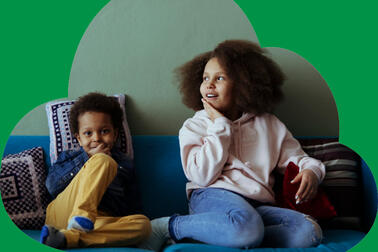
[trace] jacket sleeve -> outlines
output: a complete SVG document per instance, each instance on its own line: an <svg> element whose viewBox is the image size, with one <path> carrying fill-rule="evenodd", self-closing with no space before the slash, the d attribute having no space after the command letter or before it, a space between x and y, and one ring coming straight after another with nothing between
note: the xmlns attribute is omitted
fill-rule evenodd
<svg viewBox="0 0 378 252"><path fill-rule="evenodd" d="M226 117L216 118L215 122L210 122L207 127L190 119L185 122L179 133L180 151L182 163L185 175L189 181L193 182L202 187L205 187L215 182L222 172L223 167L227 161L231 139L231 127L230 122Z"/></svg>
<svg viewBox="0 0 378 252"><path fill-rule="evenodd" d="M280 154L278 164L278 169L280 173L284 173L287 166L290 162L294 163L299 167L300 171L305 169L309 169L313 171L316 175L318 177L319 183L324 179L325 175L325 166L321 161L314 158L308 156L302 149L300 144L292 135L287 129L285 125L281 122L279 122L279 132L283 133L283 136L281 146Z"/></svg>
<svg viewBox="0 0 378 252"><path fill-rule="evenodd" d="M78 173L89 157L85 151L79 150L81 151L67 151L63 152L59 155L57 160L49 169L45 184L47 189L53 198L54 198L67 187L70 182L74 177Z"/></svg>

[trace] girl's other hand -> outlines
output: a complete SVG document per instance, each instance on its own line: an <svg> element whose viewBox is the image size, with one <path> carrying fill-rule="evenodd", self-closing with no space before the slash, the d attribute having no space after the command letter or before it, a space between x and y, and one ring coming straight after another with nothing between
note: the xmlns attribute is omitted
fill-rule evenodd
<svg viewBox="0 0 378 252"><path fill-rule="evenodd" d="M296 183L301 182L298 190L295 197L297 205L298 204L308 201L314 198L317 192L319 181L318 183L318 179L316 175L313 171L309 169L305 169L298 173L296 177L290 182L292 183Z"/></svg>
<svg viewBox="0 0 378 252"><path fill-rule="evenodd" d="M203 98L200 100L202 100L204 108L207 113L212 121L214 121L216 118L223 117L225 116L217 110L209 103Z"/></svg>

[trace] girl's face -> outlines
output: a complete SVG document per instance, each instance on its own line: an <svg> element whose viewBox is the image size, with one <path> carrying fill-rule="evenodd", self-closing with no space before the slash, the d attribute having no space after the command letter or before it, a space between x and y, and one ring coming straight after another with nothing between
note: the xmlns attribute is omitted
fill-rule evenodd
<svg viewBox="0 0 378 252"><path fill-rule="evenodd" d="M204 70L203 77L203 81L200 87L200 92L203 98L214 107L218 111L225 115L232 114L234 106L232 102L233 98L232 91L232 87L231 81L226 74L226 72L219 63L217 58L211 58L207 63Z"/></svg>

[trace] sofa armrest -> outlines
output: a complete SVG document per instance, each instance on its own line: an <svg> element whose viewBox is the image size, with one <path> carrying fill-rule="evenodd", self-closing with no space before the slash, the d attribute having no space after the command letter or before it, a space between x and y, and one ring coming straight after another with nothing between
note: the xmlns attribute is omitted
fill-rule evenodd
<svg viewBox="0 0 378 252"><path fill-rule="evenodd" d="M25 150L28 149L40 146L43 148L45 155L44 154L45 162L45 163L48 168L50 164L50 160L49 151L50 145L49 136L25 136L18 135L14 136L10 136L6 144L3 155L4 156L11 154L17 153Z"/></svg>
<svg viewBox="0 0 378 252"><path fill-rule="evenodd" d="M365 162L361 158L361 177L362 181L363 199L364 204L363 207L363 216L362 223L364 231L368 232L373 224L376 217L377 211L378 198L377 193L377 187L373 175L371 171Z"/></svg>

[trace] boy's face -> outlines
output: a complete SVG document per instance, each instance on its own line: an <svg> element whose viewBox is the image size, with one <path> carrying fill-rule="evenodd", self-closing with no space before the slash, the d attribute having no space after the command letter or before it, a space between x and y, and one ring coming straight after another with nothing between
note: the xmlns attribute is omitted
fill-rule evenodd
<svg viewBox="0 0 378 252"><path fill-rule="evenodd" d="M114 128L110 115L100 112L89 111L79 115L78 120L78 132L75 136L79 142L79 143L89 156L93 155L100 152L104 153L109 154L117 138L118 133Z"/></svg>
<svg viewBox="0 0 378 252"><path fill-rule="evenodd" d="M203 77L203 81L200 87L200 92L203 98L209 103L217 110L222 113L227 113L233 109L232 96L232 86L231 81L226 74L225 70L223 68L219 63L217 58L211 58L207 63L204 70Z"/></svg>

